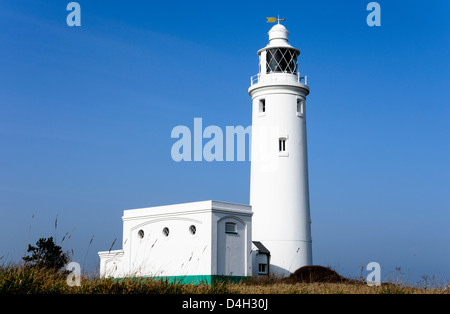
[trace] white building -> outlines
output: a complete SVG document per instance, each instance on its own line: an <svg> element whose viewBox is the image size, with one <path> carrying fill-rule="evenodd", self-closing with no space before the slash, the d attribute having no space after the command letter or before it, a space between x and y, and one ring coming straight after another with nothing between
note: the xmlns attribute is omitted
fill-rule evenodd
<svg viewBox="0 0 450 314"><path fill-rule="evenodd" d="M282 24L276 24L269 32L269 44L258 52L260 60L260 72L252 78L249 93L253 100L252 127L252 146L250 206L212 201L198 202L128 210L123 211L123 248L119 250L99 252L100 262L100 277L156 277L170 278L185 282L211 282L218 278L241 279L248 276L273 274L285 276L303 266L312 264L306 135L306 96L310 93L305 79L299 75L297 59L301 52L288 43L288 31Z"/></svg>
<svg viewBox="0 0 450 314"><path fill-rule="evenodd" d="M125 210L123 217L123 250L99 252L100 260L100 276L115 277L165 277L175 278L183 282L197 282L202 281L210 283L218 276L232 276L238 279L252 275L251 236L251 218L252 214L250 206L211 201L196 202L130 210Z"/></svg>

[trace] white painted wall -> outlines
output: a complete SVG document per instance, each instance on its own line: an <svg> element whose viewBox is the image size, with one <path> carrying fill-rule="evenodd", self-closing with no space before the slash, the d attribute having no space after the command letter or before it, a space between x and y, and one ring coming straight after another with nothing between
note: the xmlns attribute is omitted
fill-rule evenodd
<svg viewBox="0 0 450 314"><path fill-rule="evenodd" d="M263 277L268 275L269 265L270 259L268 255L259 253L259 252L258 248L254 245L253 244L252 255L252 262L253 276L259 277L263 276ZM266 266L266 273L260 273L259 270L259 264L265 264Z"/></svg>
<svg viewBox="0 0 450 314"><path fill-rule="evenodd" d="M110 251L98 252L100 259L100 275L103 277L121 277L125 272L123 258L123 250L112 250Z"/></svg>
<svg viewBox="0 0 450 314"><path fill-rule="evenodd" d="M211 262L209 254L210 248L210 224L208 224L207 213L193 213L189 214L179 213L176 215L163 218L157 217L148 217L141 219L126 220L125 224L127 227L126 234L129 241L129 273L135 276L168 276L191 275L199 273L208 274L208 270ZM195 226L196 230L196 234L192 234L189 230L190 226ZM170 234L166 237L163 233L164 228L168 228ZM140 229L144 231L144 238L141 239L138 234Z"/></svg>

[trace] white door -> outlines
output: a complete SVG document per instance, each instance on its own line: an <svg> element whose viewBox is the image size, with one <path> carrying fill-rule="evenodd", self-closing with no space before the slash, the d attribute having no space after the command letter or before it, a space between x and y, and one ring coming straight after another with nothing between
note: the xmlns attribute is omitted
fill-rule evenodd
<svg viewBox="0 0 450 314"><path fill-rule="evenodd" d="M217 238L218 242L217 251L217 275L234 276L245 276L246 254L246 239L245 224L235 219L229 218L219 220L217 229L218 233Z"/></svg>

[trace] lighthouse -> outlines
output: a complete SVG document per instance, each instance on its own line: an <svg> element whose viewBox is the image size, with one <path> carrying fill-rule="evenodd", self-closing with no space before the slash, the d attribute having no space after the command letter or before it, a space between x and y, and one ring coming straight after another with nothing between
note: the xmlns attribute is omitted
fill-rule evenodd
<svg viewBox="0 0 450 314"><path fill-rule="evenodd" d="M252 120L250 204L238 204L211 200L123 210L122 249L99 252L101 277L144 277L161 278L189 283L211 283L225 278L238 281L251 276L273 274L286 277L302 266L312 265L312 260L308 176L306 122L306 98L309 93L306 77L300 75L298 63L299 51L288 43L288 30L278 22L269 32L269 44L259 51L259 73L251 78L251 85L248 91L252 99Z"/></svg>
<svg viewBox="0 0 450 314"><path fill-rule="evenodd" d="M268 33L269 41L268 45L258 51L259 61L259 73L251 78L251 85L248 91L252 99L252 130L250 204L253 212L252 223L252 240L262 244L270 252L269 273L280 276L286 276L303 266L312 265L312 248L308 172L306 121L306 98L310 91L307 82L307 77L300 75L298 61L301 52L288 43L289 31L278 21Z"/></svg>

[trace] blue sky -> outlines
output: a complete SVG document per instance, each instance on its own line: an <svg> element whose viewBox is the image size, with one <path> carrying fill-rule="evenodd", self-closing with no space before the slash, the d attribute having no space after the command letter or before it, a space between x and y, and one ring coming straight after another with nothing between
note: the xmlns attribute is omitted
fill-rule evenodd
<svg viewBox="0 0 450 314"><path fill-rule="evenodd" d="M251 125L251 100L247 92L251 76L258 72L257 51L268 43L266 16L281 16L290 33L290 43L301 50L299 69L307 76L311 91L307 102L309 168L314 264L332 267L345 275L357 277L364 266L373 261L380 262L383 278L397 276L396 267L401 267L403 278L418 282L424 274L450 280L450 125L449 120L450 52L449 1L437 0L424 4L418 1L380 1L382 27L369 27L366 23L368 1L81 1L81 27L67 27L67 1L7 1L0 2L0 254L2 261L16 262L23 254L28 243L35 243L39 237L55 236L59 242L66 232L72 235L62 243L64 249L74 251L74 259L93 272L98 265L97 251L109 249L115 239L114 250L121 247L123 209L211 199L248 204L249 198L250 162L174 162L171 158L171 130L178 125L193 127L194 117L202 117L204 126Z"/></svg>

